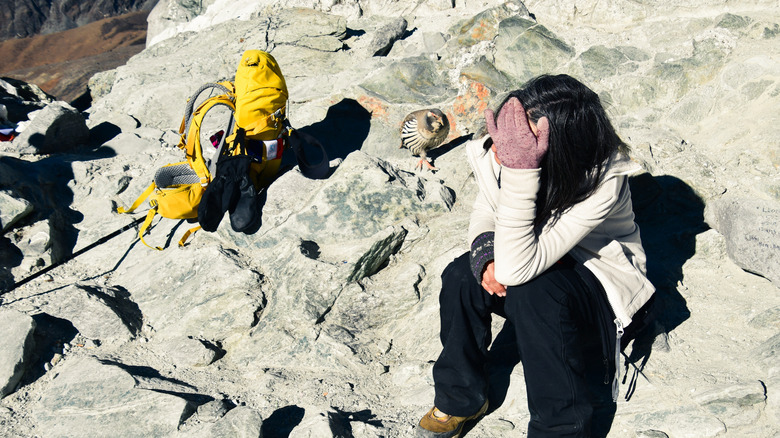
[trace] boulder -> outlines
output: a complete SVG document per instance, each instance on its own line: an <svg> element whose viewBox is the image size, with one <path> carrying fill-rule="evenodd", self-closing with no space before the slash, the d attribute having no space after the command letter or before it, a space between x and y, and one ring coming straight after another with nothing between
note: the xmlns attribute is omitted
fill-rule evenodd
<svg viewBox="0 0 780 438"><path fill-rule="evenodd" d="M708 222L726 238L726 247L729 257L736 263L745 270L765 277L773 282L776 286L780 287L780 223L780 204L772 201L736 196L727 196L709 203L706 212Z"/></svg>
<svg viewBox="0 0 780 438"><path fill-rule="evenodd" d="M65 102L54 102L39 110L29 113L30 121L17 129L23 131L12 142L10 148L6 146L4 149L23 154L46 154L70 152L79 147L87 144L89 137L89 133L84 116L74 108Z"/></svg>
<svg viewBox="0 0 780 438"><path fill-rule="evenodd" d="M516 16L501 21L496 39L495 65L498 69L521 83L528 80L542 72L554 73L559 71L562 66L575 56L575 49L546 27L530 19ZM538 56L543 52L545 56Z"/></svg>
<svg viewBox="0 0 780 438"><path fill-rule="evenodd" d="M384 56L391 50L395 41L402 38L407 29L408 23L403 17L398 17L377 29L373 38L367 48L368 53L370 53L374 56Z"/></svg>
<svg viewBox="0 0 780 438"><path fill-rule="evenodd" d="M77 330L86 338L103 342L124 342L133 338L140 330L143 323L143 318L137 306L131 299L127 291L122 288L103 287L84 284L79 284L62 289L51 294L41 306L44 311L53 316L70 321Z"/></svg>
<svg viewBox="0 0 780 438"><path fill-rule="evenodd" d="M15 390L26 370L34 344L33 336L36 324L30 316L11 309L0 308L0 327L3 327L3 335L0 341L0 399Z"/></svg>
<svg viewBox="0 0 780 438"><path fill-rule="evenodd" d="M193 391L184 385L172 382L160 377L154 377L155 373L143 367L130 367L89 357L82 357L66 361L61 364L57 374L45 390L33 413L37 426L50 432L52 436L69 437L119 436L128 437L170 436L176 432L182 420L195 410L193 404L180 395Z"/></svg>
<svg viewBox="0 0 780 438"><path fill-rule="evenodd" d="M212 438L251 437L263 437L262 430L263 420L257 411L249 407L244 406L240 406L231 410L210 427L210 435L204 435Z"/></svg>
<svg viewBox="0 0 780 438"><path fill-rule="evenodd" d="M160 344L157 348L163 354L168 357L171 363L178 367L201 367L209 365L217 359L218 352L216 347L208 344L204 341L190 337L180 336L173 336L168 338L162 335Z"/></svg>
<svg viewBox="0 0 780 438"><path fill-rule="evenodd" d="M340 415L332 409L325 409L314 406L309 406L305 408L305 413L300 423L293 429L289 435L290 438L320 437L343 436L346 432L346 423Z"/></svg>
<svg viewBox="0 0 780 438"><path fill-rule="evenodd" d="M36 85L26 83L22 81L5 77L0 79L0 102L6 109L6 116L8 121L15 124L28 119L28 114L44 107L49 103L54 102L55 98L47 94Z"/></svg>
<svg viewBox="0 0 780 438"><path fill-rule="evenodd" d="M8 230L17 222L32 212L33 206L25 200L14 197L10 191L6 190L2 190L0 193L0 234L4 233Z"/></svg>

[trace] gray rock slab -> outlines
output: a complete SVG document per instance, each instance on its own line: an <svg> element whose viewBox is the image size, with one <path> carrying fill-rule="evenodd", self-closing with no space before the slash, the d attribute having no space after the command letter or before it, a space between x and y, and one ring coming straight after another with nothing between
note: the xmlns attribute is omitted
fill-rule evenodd
<svg viewBox="0 0 780 438"><path fill-rule="evenodd" d="M281 10L278 14L271 16L271 35L275 44L298 45L324 51L338 51L343 45L340 41L347 37L346 19L338 15L324 13L315 9L303 8L290 8ZM300 22L305 22L307 26L300 26Z"/></svg>
<svg viewBox="0 0 780 438"><path fill-rule="evenodd" d="M209 0L196 4L171 0L163 0L156 3L148 17L147 43L152 40L160 33L166 29L180 23L186 23L201 14L205 12L207 7L215 1Z"/></svg>
<svg viewBox="0 0 780 438"><path fill-rule="evenodd" d="M234 407L229 401L222 399L216 399L198 406L196 413L197 419L204 423L215 423L227 413L230 409Z"/></svg>
<svg viewBox="0 0 780 438"><path fill-rule="evenodd" d="M766 412L767 416L776 422L780 421L780 395L775 394L775 391L769 390L767 393L767 405ZM765 383L768 388L780 388L780 367L773 367L769 369L769 377Z"/></svg>
<svg viewBox="0 0 780 438"><path fill-rule="evenodd" d="M109 70L102 72L98 72L89 79L88 84L88 88L93 101L95 101L107 95L111 92L111 88L115 79L116 74L116 70Z"/></svg>
<svg viewBox="0 0 780 438"><path fill-rule="evenodd" d="M290 432L289 437L294 438L321 437L342 436L345 432L345 421L334 409L324 409L314 406L306 406L304 416L299 424Z"/></svg>
<svg viewBox="0 0 780 438"><path fill-rule="evenodd" d="M26 257L42 257L48 250L51 243L51 233L48 221L39 221L28 227L24 227L20 229L22 237L16 244Z"/></svg>
<svg viewBox="0 0 780 438"><path fill-rule="evenodd" d="M187 400L168 392L139 388L135 376L117 365L103 363L93 357L83 357L65 361L56 376L49 384L32 413L39 427L46 432L46 436L59 437L164 437L175 433L184 415L195 410Z"/></svg>
<svg viewBox="0 0 780 438"><path fill-rule="evenodd" d="M0 190L0 234L4 233L12 227L17 222L29 214L33 211L33 206L28 201L13 196L12 192L5 190Z"/></svg>
<svg viewBox="0 0 780 438"><path fill-rule="evenodd" d="M413 103L419 105L434 105L455 97L458 91L452 87L446 75L446 66L424 56L420 56L397 61L377 72L365 81L360 84L361 87L388 102L396 104L407 103Z"/></svg>
<svg viewBox="0 0 780 438"><path fill-rule="evenodd" d="M88 124L90 131L90 140L92 144L101 145L115 138L121 133L130 133L139 127L139 122L134 118L125 114L111 113L103 114L103 118L99 120L95 117L90 117Z"/></svg>
<svg viewBox="0 0 780 438"><path fill-rule="evenodd" d="M124 262L122 273L116 273L115 279L121 284L126 284L133 301L142 313L144 323L163 335L162 339L180 336L217 341L224 339L232 334L249 330L255 322L257 313L263 308L263 290L259 273L242 265L230 252L222 250L218 245L206 245L208 235L199 242L200 234L191 239L201 244L190 252L174 248L164 251L156 251L143 247ZM168 220L156 227L175 226L177 221ZM149 266L156 266L155 272L150 272Z"/></svg>
<svg viewBox="0 0 780 438"><path fill-rule="evenodd" d="M694 400L723 422L728 429L732 430L754 424L763 413L767 399L767 390L763 382L756 381L754 382L742 382L738 384L725 385L708 389L695 394Z"/></svg>
<svg viewBox="0 0 780 438"><path fill-rule="evenodd" d="M5 77L0 80L0 95L5 101L9 98L14 98L21 101L36 102L50 102L53 100L52 96L47 94L38 86L33 84L29 84L22 81ZM9 112L9 118L12 118L10 114Z"/></svg>
<svg viewBox="0 0 780 438"><path fill-rule="evenodd" d="M342 291L329 316L329 323L341 326L356 334L360 333L372 328L382 327L392 321L400 320L420 302L420 284L426 275L423 267L413 263L408 263L392 267L378 273L372 277L363 279L360 286L347 287ZM379 339L374 341L379 344Z"/></svg>
<svg viewBox="0 0 780 438"><path fill-rule="evenodd" d="M594 46L579 55L586 77L590 80L596 80L605 77L617 75L626 75L636 71L639 67L638 63L649 59L649 55L638 49L629 47L614 48L610 48L603 46Z"/></svg>
<svg viewBox="0 0 780 438"><path fill-rule="evenodd" d="M70 321L73 325L84 337L103 342L124 342L133 338L140 330L143 324L143 317L137 305L123 288L115 288L84 284L67 287L47 295L45 302L40 305L41 309L50 315Z"/></svg>
<svg viewBox="0 0 780 438"><path fill-rule="evenodd" d="M400 58L408 56L415 56L421 54L433 54L436 56L447 53L444 47L450 37L440 32L430 32L418 33L416 32L411 35L403 39L398 39L394 41L387 56L393 58Z"/></svg>
<svg viewBox="0 0 780 438"><path fill-rule="evenodd" d="M396 253L400 250L408 231L402 227L393 227L372 238L373 242L371 246L364 252L360 253L360 257L354 262L354 267L353 271L347 280L348 282L358 281L375 273L389 260L390 256Z"/></svg>
<svg viewBox="0 0 780 438"><path fill-rule="evenodd" d="M266 296L268 301L256 324L248 334L238 335L222 344L227 353L223 360L249 370L267 367L302 367L342 372L351 369L360 362L353 351L341 341L324 332L319 324L323 321L341 292L346 279L353 271L349 265L331 263L304 255L309 252L300 246L300 241L281 239L276 246L268 248L262 251L274 255L272 259L266 259L268 282L274 285Z"/></svg>
<svg viewBox="0 0 780 438"><path fill-rule="evenodd" d="M176 366L197 367L201 367L209 365L215 360L217 353L214 349L208 348L204 341L188 337L176 336L169 339L162 340L157 347L161 353L167 357Z"/></svg>
<svg viewBox="0 0 780 438"><path fill-rule="evenodd" d="M408 23L403 17L399 17L383 25L377 29L372 39L367 48L367 51L374 56L383 56L389 53L392 48L395 41L401 38L407 29Z"/></svg>
<svg viewBox="0 0 780 438"><path fill-rule="evenodd" d="M780 287L780 205L776 202L733 196L728 196L709 203L705 212L707 221L725 237L728 255L734 262L747 271L763 276L772 281L776 286Z"/></svg>
<svg viewBox="0 0 780 438"><path fill-rule="evenodd" d="M487 8L478 12L471 16L467 16L463 18L456 23L449 29L449 33L455 35L454 39L449 42L449 44L458 47L469 47L487 41L491 41L499 34L499 26L502 21L511 17L524 17L528 19L532 19L527 8L521 1L515 0L510 0Z"/></svg>
<svg viewBox="0 0 780 438"><path fill-rule="evenodd" d="M225 220L217 232L222 238L242 247L248 246L263 249L272 247L285 238L315 242L318 246L336 245L346 245L376 236L379 241L387 236L378 237L378 233L401 223L408 218L437 216L450 210L455 200L454 191L437 179L404 171L386 161L376 158L361 151L356 151L347 156L329 179L317 181L308 180L297 172L287 172L267 189L267 201L263 209L263 225L255 235L249 236L233 233ZM363 249L368 247L364 243L357 243L354 247Z"/></svg>
<svg viewBox="0 0 780 438"><path fill-rule="evenodd" d="M520 17L512 17L501 21L496 42L495 63L497 68L506 74L523 82L535 76L542 74L556 72L560 66L569 61L575 54L575 50L558 36L544 26L538 24L534 21ZM545 56L538 56L543 52Z"/></svg>
<svg viewBox="0 0 780 438"><path fill-rule="evenodd" d="M0 399L15 390L25 371L34 343L33 334L36 325L32 317L20 312L9 309L0 308L0 327L4 333L0 339Z"/></svg>
<svg viewBox="0 0 780 438"><path fill-rule="evenodd" d="M672 437L707 438L719 436L726 432L726 427L717 417L707 412L702 412L698 406L680 406L674 409L665 409L641 414L637 415L636 423L642 425L642 430L651 430L663 432Z"/></svg>
<svg viewBox="0 0 780 438"><path fill-rule="evenodd" d="M259 413L255 410L246 406L241 406L233 408L229 411L210 428L210 437L215 438L263 438L262 430L263 420Z"/></svg>
<svg viewBox="0 0 780 438"><path fill-rule="evenodd" d="M155 138L143 137L134 132L130 132L126 133L122 132L102 144L101 148L112 153L119 155L128 155L130 156L153 152L155 150L160 148L160 142L159 137ZM161 137L163 132L159 131Z"/></svg>
<svg viewBox="0 0 780 438"><path fill-rule="evenodd" d="M755 359L769 368L773 368L774 364L777 362L780 350L780 332L764 342L761 346L754 351L752 355Z"/></svg>

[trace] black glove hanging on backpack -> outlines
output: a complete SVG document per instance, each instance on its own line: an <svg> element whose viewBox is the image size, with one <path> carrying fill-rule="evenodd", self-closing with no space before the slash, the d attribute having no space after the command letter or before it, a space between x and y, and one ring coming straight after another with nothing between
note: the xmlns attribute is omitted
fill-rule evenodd
<svg viewBox="0 0 780 438"><path fill-rule="evenodd" d="M225 213L229 211L231 224L234 231L241 232L250 232L257 227L261 218L261 206L257 191L250 177L250 165L253 159L246 154L244 131L240 127L236 134L236 145L239 149L238 155L230 155L226 147L221 151L216 164L215 176L206 189L198 207L198 220L203 230L211 232L216 231Z"/></svg>

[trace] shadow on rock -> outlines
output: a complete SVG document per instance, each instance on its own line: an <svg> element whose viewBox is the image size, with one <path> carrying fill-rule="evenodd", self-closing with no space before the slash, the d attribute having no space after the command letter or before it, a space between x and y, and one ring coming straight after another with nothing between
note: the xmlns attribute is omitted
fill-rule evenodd
<svg viewBox="0 0 780 438"><path fill-rule="evenodd" d="M3 291L9 288L15 283L11 271L12 268L18 266L22 263L24 256L20 249L15 246L11 241L11 240L4 236L0 236L0 291Z"/></svg>
<svg viewBox="0 0 780 438"><path fill-rule="evenodd" d="M656 309L657 319L668 333L690 317L690 313L685 300L677 290L677 286L683 279L682 269L685 262L695 254L696 248L695 236L709 229L704 221L703 214L705 205L699 196L683 181L673 176L653 176L643 174L630 179L636 221L640 227L643 244L647 255L648 277L657 289L656 296Z"/></svg>
<svg viewBox="0 0 780 438"><path fill-rule="evenodd" d="M630 398L635 388L637 374L641 373L654 347L669 348L665 336L691 316L685 299L676 288L683 279L683 264L696 253L696 235L709 229L704 220L704 202L684 181L670 175L654 176L646 173L630 178L633 205L647 258L648 279L657 287L654 302L649 310L648 325L637 333L627 362L634 366L635 372L626 394L626 399ZM655 342L660 335L665 342Z"/></svg>
<svg viewBox="0 0 780 438"><path fill-rule="evenodd" d="M445 154L461 145L466 142L472 139L473 135L469 134L467 135L461 136L454 139L449 142L427 152L427 156L434 160L439 157Z"/></svg>
<svg viewBox="0 0 780 438"><path fill-rule="evenodd" d="M164 376L157 370L148 366L130 365L107 359L98 359L99 362L104 365L115 366L130 374L136 378L148 379L152 379L168 383L181 388L185 388L195 390L195 387L183 381L173 378Z"/></svg>
<svg viewBox="0 0 780 438"><path fill-rule="evenodd" d="M53 362L57 356L62 354L66 343L71 343L78 333L76 329L70 321L52 316L45 313L40 313L31 316L36 325L33 335L35 341L33 351L30 360L30 364L23 377L19 387L32 383L37 380L46 373L45 364Z"/></svg>
<svg viewBox="0 0 780 438"><path fill-rule="evenodd" d="M338 415L331 414L329 417L329 421L331 428L331 430L339 436L353 436L353 431L350 422L352 421L356 421L370 425L375 427L382 428L383 424L380 420L376 419L376 415L371 412L371 410L367 409L355 412L343 411L337 408L334 408Z"/></svg>
<svg viewBox="0 0 780 438"><path fill-rule="evenodd" d="M104 121L90 129L90 144L94 145L96 150L100 146L116 137L122 132L120 127L112 123Z"/></svg>
<svg viewBox="0 0 780 438"><path fill-rule="evenodd" d="M281 437L279 438L289 437L293 429L300 424L305 414L305 409L294 405L290 405L276 410L274 413L264 420L261 428L262 432L262 436L275 437Z"/></svg>
<svg viewBox="0 0 780 438"><path fill-rule="evenodd" d="M52 265L63 262L71 257L78 238L78 231L74 225L83 219L83 215L78 211L71 208L74 200L74 194L68 184L74 179L72 163L78 161L86 161L107 157L104 152L99 151L86 155L63 154L52 155L34 162L7 156L0 157L0 168L4 169L0 177L0 188L10 191L14 197L26 200L33 206L33 212L21 221L20 226L48 219L51 261ZM22 262L18 260L19 251L7 248L5 243L14 244L4 241L0 246L0 269L0 284L10 267L17 266Z"/></svg>
<svg viewBox="0 0 780 438"><path fill-rule="evenodd" d="M301 131L318 139L324 147L329 159L339 158L343 159L352 152L359 150L367 137L370 129L371 114L354 99L343 99L328 109L325 119L321 121L299 129ZM313 157L309 162L318 162L317 157ZM307 155L311 149L306 150Z"/></svg>
<svg viewBox="0 0 780 438"><path fill-rule="evenodd" d="M111 294L97 287L82 285L81 288L89 295L96 298L107 305L121 320L131 334L135 336L139 334L143 325L143 315L137 303L132 300L130 292L125 288L117 285L111 288Z"/></svg>

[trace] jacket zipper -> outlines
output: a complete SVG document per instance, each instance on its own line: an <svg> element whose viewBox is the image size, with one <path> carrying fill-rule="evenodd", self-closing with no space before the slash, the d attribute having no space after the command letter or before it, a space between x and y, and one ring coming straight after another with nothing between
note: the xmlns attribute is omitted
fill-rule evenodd
<svg viewBox="0 0 780 438"><path fill-rule="evenodd" d="M620 353L621 339L624 333L624 329L622 321L617 317L614 322L616 326L616 335L615 358L615 365L616 369L614 378L612 384L612 390L613 402L617 402L619 391L620 363Z"/></svg>

